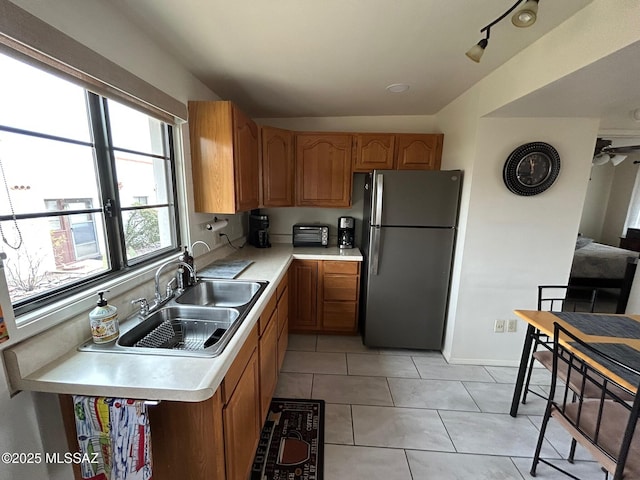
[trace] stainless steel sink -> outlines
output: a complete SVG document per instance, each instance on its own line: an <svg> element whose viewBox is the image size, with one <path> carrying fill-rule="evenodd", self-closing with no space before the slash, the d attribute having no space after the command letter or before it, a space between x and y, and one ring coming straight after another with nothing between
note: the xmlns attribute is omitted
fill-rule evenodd
<svg viewBox="0 0 640 480"><path fill-rule="evenodd" d="M167 307L154 312L142 322L121 336L117 341L118 345L124 347L155 348L190 351L197 351L225 344L232 326L239 316L239 310L230 308L211 308ZM209 347L204 346L216 331L218 340Z"/></svg>
<svg viewBox="0 0 640 480"><path fill-rule="evenodd" d="M195 285L188 288L185 292L175 299L176 303L181 304L207 306L228 307L237 307L249 303L263 285L259 282L249 281L225 280L220 280L209 279L200 281Z"/></svg>
<svg viewBox="0 0 640 480"><path fill-rule="evenodd" d="M145 316L138 314L131 317L121 324L119 340L107 345L98 345L88 341L78 349L82 351L182 356L215 357L222 352L246 317L257 299L267 286L267 282L234 281L222 280L205 280L191 287L179 297L171 300L163 307Z"/></svg>

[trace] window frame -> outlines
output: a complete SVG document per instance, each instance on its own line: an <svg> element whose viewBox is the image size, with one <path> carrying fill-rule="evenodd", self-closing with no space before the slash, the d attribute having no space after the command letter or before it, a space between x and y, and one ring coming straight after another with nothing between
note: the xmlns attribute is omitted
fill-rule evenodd
<svg viewBox="0 0 640 480"><path fill-rule="evenodd" d="M88 142L0 125L0 131L91 147L93 151L98 186L99 206L84 210L31 213L0 216L1 221L22 220L33 218L51 218L80 213L101 214L105 229L105 253L110 259L110 270L47 291L12 304L18 330L30 322L20 318L54 305L70 301L79 294L83 294L128 276L143 273L152 266L180 252L181 238L180 202L178 194L178 166L175 153L177 125L155 115L137 106L125 105L137 111L162 122L162 139L164 155L142 152L116 147L112 142L108 109L108 100L123 103L119 97L109 97L92 91L64 76L55 75L60 78L76 85L85 91L87 113L92 140ZM168 196L165 203L121 207L116 169L116 155L118 151L166 161L165 178ZM152 210L156 208L167 208L171 230L172 244L130 260L126 253L123 212L139 210Z"/></svg>

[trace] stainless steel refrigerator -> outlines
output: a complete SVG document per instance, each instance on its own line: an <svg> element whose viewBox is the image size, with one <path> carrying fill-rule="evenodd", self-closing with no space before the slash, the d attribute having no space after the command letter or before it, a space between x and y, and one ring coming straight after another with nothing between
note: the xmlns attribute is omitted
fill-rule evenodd
<svg viewBox="0 0 640 480"><path fill-rule="evenodd" d="M364 342L367 346L437 350L441 349L446 315L462 178L462 171L376 171L366 179L363 224L362 249L365 257L362 278L361 301L361 314Z"/></svg>

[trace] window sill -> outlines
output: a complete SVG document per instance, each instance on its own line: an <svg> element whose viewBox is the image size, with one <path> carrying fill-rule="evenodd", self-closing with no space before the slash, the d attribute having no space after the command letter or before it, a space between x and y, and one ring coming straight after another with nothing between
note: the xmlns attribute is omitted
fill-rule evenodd
<svg viewBox="0 0 640 480"><path fill-rule="evenodd" d="M29 312L14 319L11 311L4 313L10 340L0 344L0 351L56 326L79 315L87 315L87 330L88 328L88 314L95 306L98 291L109 291L107 297L111 303L118 307L120 320L126 318L129 306L120 305L116 298L137 288L146 287L145 283L153 281L155 272L159 266L168 261L177 260L180 254L175 253L133 272L127 273L104 282L100 286L89 289L79 289L78 293L59 302L55 302L43 308ZM148 287L153 292L153 285Z"/></svg>

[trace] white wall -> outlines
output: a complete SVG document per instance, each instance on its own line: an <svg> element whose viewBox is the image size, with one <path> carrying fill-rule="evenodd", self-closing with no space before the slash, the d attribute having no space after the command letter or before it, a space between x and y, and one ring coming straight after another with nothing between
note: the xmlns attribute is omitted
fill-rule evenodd
<svg viewBox="0 0 640 480"><path fill-rule="evenodd" d="M468 216L466 223L457 297L452 300L455 305L455 317L450 315L447 341L449 361L461 363L508 364L519 358L524 330L522 323L517 334L494 334L493 327L495 320L515 318L513 309L535 309L537 285L547 283L567 283L581 210L585 195L591 162L589 156L592 140L597 133L598 121L593 119L511 118L509 119L479 119ZM534 140L550 143L559 151L562 163L561 173L555 184L544 193L531 197L517 196L508 191L503 182L502 171L506 158L518 146Z"/></svg>
<svg viewBox="0 0 640 480"><path fill-rule="evenodd" d="M605 219L615 171L615 168L610 162L604 165L592 165L590 178L579 227L579 232L586 237L592 238L596 241L602 243L603 226Z"/></svg>
<svg viewBox="0 0 640 480"><path fill-rule="evenodd" d="M621 163L615 167L612 181L610 193L607 204L607 210L603 222L601 239L603 243L615 246L619 246L620 238L623 234L629 204L633 191L638 170L638 166L633 163L634 155L629 157Z"/></svg>

